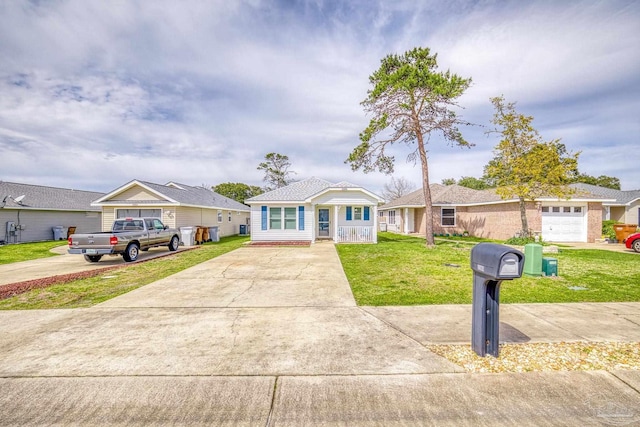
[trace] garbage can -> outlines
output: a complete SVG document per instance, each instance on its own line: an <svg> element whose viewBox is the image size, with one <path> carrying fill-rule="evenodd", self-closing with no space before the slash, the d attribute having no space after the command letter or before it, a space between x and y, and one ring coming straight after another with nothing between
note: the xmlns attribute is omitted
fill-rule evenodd
<svg viewBox="0 0 640 427"><path fill-rule="evenodd" d="M53 236L53 240L63 240L65 235L64 232L64 227L62 226L54 226L53 228L52 226Z"/></svg>
<svg viewBox="0 0 640 427"><path fill-rule="evenodd" d="M181 242L183 246L187 247L194 246L194 237L193 228L195 227L180 227L181 237Z"/></svg>
<svg viewBox="0 0 640 427"><path fill-rule="evenodd" d="M524 274L531 276L542 276L542 245L533 243L524 245L524 250L525 257L524 268Z"/></svg>
<svg viewBox="0 0 640 427"><path fill-rule="evenodd" d="M617 241L622 243L628 236L636 232L637 228L638 228L637 224L614 224L613 227L615 231Z"/></svg>
<svg viewBox="0 0 640 427"><path fill-rule="evenodd" d="M557 258L543 257L542 260L542 272L544 276L558 276L558 271Z"/></svg>
<svg viewBox="0 0 640 427"><path fill-rule="evenodd" d="M214 227L209 227L209 232L210 238L212 242L219 242L220 238L219 237L219 227L217 226L212 226Z"/></svg>
<svg viewBox="0 0 640 427"><path fill-rule="evenodd" d="M195 244L201 244L202 242L202 240L203 230L201 226L197 226L196 228L195 235Z"/></svg>
<svg viewBox="0 0 640 427"><path fill-rule="evenodd" d="M247 226L244 224L240 224L239 227L239 234L243 236L247 234Z"/></svg>
<svg viewBox="0 0 640 427"><path fill-rule="evenodd" d="M211 241L210 237L209 228L207 227L202 227L203 232L202 233L202 238L203 242L207 242Z"/></svg>

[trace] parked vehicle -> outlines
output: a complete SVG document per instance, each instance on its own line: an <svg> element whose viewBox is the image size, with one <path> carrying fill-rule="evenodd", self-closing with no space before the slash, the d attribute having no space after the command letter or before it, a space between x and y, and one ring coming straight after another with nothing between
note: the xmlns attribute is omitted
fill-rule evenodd
<svg viewBox="0 0 640 427"><path fill-rule="evenodd" d="M632 249L636 252L640 252L640 233L636 233L629 235L625 240L625 244L626 248L631 249Z"/></svg>
<svg viewBox="0 0 640 427"><path fill-rule="evenodd" d="M69 248L67 253L74 254L83 254L86 261L91 262L97 262L105 255L122 255L126 262L137 261L140 251L145 251L152 247L167 246L170 251L177 251L180 239L178 230L167 227L157 218L122 218L114 221L111 232L101 232L70 235L68 239Z"/></svg>

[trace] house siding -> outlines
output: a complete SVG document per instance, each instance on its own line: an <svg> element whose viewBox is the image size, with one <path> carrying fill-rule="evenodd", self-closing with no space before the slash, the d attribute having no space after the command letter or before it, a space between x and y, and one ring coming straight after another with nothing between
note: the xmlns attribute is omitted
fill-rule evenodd
<svg viewBox="0 0 640 427"><path fill-rule="evenodd" d="M210 209L176 206L171 206L145 205L144 209L160 209L162 212L161 219L164 224L172 228L204 226L207 227L219 226L219 237L239 234L239 224L246 224L247 218L249 218L249 212L242 212L239 216L236 211L232 211L232 221L228 222L228 210L222 210L223 214L223 221L219 223L217 219L217 209ZM120 207L103 207L103 213L102 230L106 232L110 230L115 219L116 209L126 209L127 205Z"/></svg>
<svg viewBox="0 0 640 427"><path fill-rule="evenodd" d="M164 200L159 198L157 194L151 192L139 186L135 186L114 196L109 200L128 201L147 201Z"/></svg>
<svg viewBox="0 0 640 427"><path fill-rule="evenodd" d="M10 221L24 226L24 230L16 231L16 242L44 241L53 239L53 233L52 228L55 226L64 226L63 234L65 239L68 227L72 226L76 227L76 233L92 232L100 229L101 220L101 216L100 212L94 211L84 211L80 212L68 211L60 211L15 209L2 209L0 212L0 224L2 224L2 229L0 233L0 240L5 240L6 223ZM6 240L13 243L13 238Z"/></svg>
<svg viewBox="0 0 640 427"><path fill-rule="evenodd" d="M208 228L218 226L218 233L220 237L235 235L239 234L239 225L247 225L247 220L250 216L250 212L241 212L239 216L237 211L222 210L222 222L218 222L218 209L209 209L186 207L177 207L175 216L177 228L191 226L202 226ZM229 212L231 212L231 221L228 220Z"/></svg>
<svg viewBox="0 0 640 427"><path fill-rule="evenodd" d="M251 241L312 241L313 237L315 217L315 212L310 204L290 203L292 204L279 204L275 205L271 204L267 205L268 209L273 208L277 208L292 207L296 209L296 230L272 229L262 230L261 224L262 220L262 214L261 207L264 205L256 204L251 205ZM304 206L304 230L299 230L298 206ZM269 222L267 219L267 228ZM333 213L330 210L330 215Z"/></svg>
<svg viewBox="0 0 640 427"><path fill-rule="evenodd" d="M623 222L627 224L633 224L640 225L640 199L633 202L626 208L624 217Z"/></svg>

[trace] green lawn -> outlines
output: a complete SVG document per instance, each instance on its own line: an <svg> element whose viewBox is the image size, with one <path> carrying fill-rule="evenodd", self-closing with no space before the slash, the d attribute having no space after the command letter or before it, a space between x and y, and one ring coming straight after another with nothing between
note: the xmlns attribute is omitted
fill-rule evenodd
<svg viewBox="0 0 640 427"><path fill-rule="evenodd" d="M380 233L378 245L338 245L337 249L357 302L362 305L468 304L472 302L472 288L473 278L470 266L470 252L475 242L463 243L439 239L435 248L426 250L424 239L388 233ZM640 256L632 253L621 253L602 250L561 249L560 253L543 255L558 259L559 277L527 277L502 283L500 301L504 303L570 302L601 302L640 301ZM583 290L573 290L572 287L587 288Z"/></svg>
<svg viewBox="0 0 640 427"><path fill-rule="evenodd" d="M168 276L238 248L250 238L243 236L222 237L219 243L207 243L193 250L180 252L170 256L140 263L129 264L120 269L112 270L94 277L72 281L66 283L53 285L42 289L35 289L19 295L0 301L0 310L21 309L44 309L89 307Z"/></svg>
<svg viewBox="0 0 640 427"><path fill-rule="evenodd" d="M54 256L58 255L50 251L53 247L66 246L68 242L54 241L46 241L44 242L13 244L0 246L0 264L8 264L23 261Z"/></svg>

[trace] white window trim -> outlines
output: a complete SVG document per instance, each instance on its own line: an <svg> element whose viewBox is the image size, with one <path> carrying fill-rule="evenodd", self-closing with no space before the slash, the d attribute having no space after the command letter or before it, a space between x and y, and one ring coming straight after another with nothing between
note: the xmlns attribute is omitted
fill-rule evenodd
<svg viewBox="0 0 640 427"><path fill-rule="evenodd" d="M440 217L441 221L440 222L440 226L445 227L456 227L457 211L455 207L441 207L441 213ZM444 224L445 215L444 214L444 210L453 210L453 216L449 215L446 216L446 218L453 218L453 224Z"/></svg>

